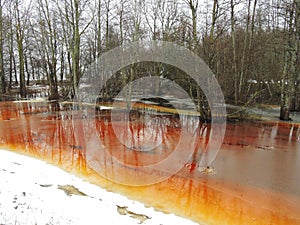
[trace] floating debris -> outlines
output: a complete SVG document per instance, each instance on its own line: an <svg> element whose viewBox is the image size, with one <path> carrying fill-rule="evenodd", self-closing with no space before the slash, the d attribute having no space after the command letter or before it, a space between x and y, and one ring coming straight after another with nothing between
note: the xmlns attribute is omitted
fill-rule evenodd
<svg viewBox="0 0 300 225"><path fill-rule="evenodd" d="M47 188L52 186L52 184L40 184L41 187Z"/></svg>
<svg viewBox="0 0 300 225"><path fill-rule="evenodd" d="M72 185L58 185L58 189L61 190L63 190L68 196L75 195L83 196L87 196L86 194L82 192L77 188Z"/></svg>
<svg viewBox="0 0 300 225"><path fill-rule="evenodd" d="M78 150L83 150L83 146L77 145L69 145L70 148Z"/></svg>
<svg viewBox="0 0 300 225"><path fill-rule="evenodd" d="M147 220L152 218L148 216L147 215L135 213L129 210L127 206L123 206L123 207L117 205L117 210L120 215L128 215L133 218L139 220L139 224L141 224L145 222Z"/></svg>
<svg viewBox="0 0 300 225"><path fill-rule="evenodd" d="M216 172L216 170L212 167L206 166L208 167L200 168L200 172L202 173L209 174L215 174Z"/></svg>
<svg viewBox="0 0 300 225"><path fill-rule="evenodd" d="M265 145L267 146L256 146L256 148L264 150L270 150L274 149L274 147L272 146Z"/></svg>

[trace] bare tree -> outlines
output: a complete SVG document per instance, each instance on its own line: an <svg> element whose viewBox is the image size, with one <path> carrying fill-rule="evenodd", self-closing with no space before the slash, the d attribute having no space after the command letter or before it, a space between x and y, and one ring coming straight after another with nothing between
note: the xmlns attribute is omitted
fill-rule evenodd
<svg viewBox="0 0 300 225"><path fill-rule="evenodd" d="M198 42L197 25L197 12L199 4L198 0L185 0L185 1L188 6L191 13L192 27L192 38L191 49L194 51L196 51L196 47L197 48L199 43Z"/></svg>
<svg viewBox="0 0 300 225"><path fill-rule="evenodd" d="M51 1L43 0L38 0L38 12L40 20L39 23L40 23L41 43L43 57L45 60L46 65L45 66L50 88L50 94L49 99L58 99L59 95L58 93L57 78L57 57L58 53L57 51L58 45L57 40L58 42L57 25L57 21L56 16L53 11L51 11L49 4L51 4Z"/></svg>
<svg viewBox="0 0 300 225"><path fill-rule="evenodd" d="M102 32L101 27L102 23L101 6L101 2L103 1L99 0L97 6L97 16L96 31L97 47L97 57L99 57L102 51Z"/></svg>
<svg viewBox="0 0 300 225"><path fill-rule="evenodd" d="M13 75L13 71L15 71L15 77L17 76L16 73L16 67L14 61L15 63L14 54L14 49L13 47L14 43L14 39L13 24L12 17L10 14L9 19L9 30L8 34L9 50L9 81L8 86L9 90L11 89L12 85ZM16 85L17 83L17 79L15 79Z"/></svg>
<svg viewBox="0 0 300 225"><path fill-rule="evenodd" d="M72 90L73 94L77 94L75 93L80 77L80 45L81 37L79 28L80 12L80 0L73 0L74 5L73 12L75 15L73 22L73 37L72 56L72 65L73 75L72 73L73 83Z"/></svg>
<svg viewBox="0 0 300 225"><path fill-rule="evenodd" d="M222 30L217 30L217 25L218 19L220 16L220 9L219 2L218 0L214 0L213 3L211 14L211 20L210 29L208 28L209 31L208 38L206 34L203 35L203 55L207 57L208 63L208 64L212 69L213 67L215 59L216 61L216 57L217 53L216 50L217 44L216 46L216 41L220 35L220 32L222 32ZM207 18L209 15L209 11L207 11L206 14ZM208 24L205 25L208 27Z"/></svg>
<svg viewBox="0 0 300 225"><path fill-rule="evenodd" d="M235 4L234 0L230 0L230 11L231 29L232 47L233 58L232 65L232 73L234 77L234 103L237 104L238 102L238 79L237 62L237 57L236 38L235 23L236 25L235 18L235 8L236 2Z"/></svg>
<svg viewBox="0 0 300 225"><path fill-rule="evenodd" d="M19 0L15 0L14 5L15 28L17 45L19 60L19 72L20 90L20 94L21 98L26 98L26 91L25 74L25 70L24 51L24 44L25 32L25 28L24 24L27 22L29 14L27 10L21 16L21 11L20 7L21 3Z"/></svg>
<svg viewBox="0 0 300 225"><path fill-rule="evenodd" d="M81 56L81 42L82 36L85 32L92 22L94 18L94 10L92 10L93 6L90 1L86 0L74 0L70 1L64 0L56 0L56 6L59 12L61 24L63 31L63 39L68 50L67 53L67 57L71 79L71 89L69 93L69 97L74 98L75 94L78 83L82 73ZM87 17L83 13L89 10L91 14L89 19L83 23L84 17Z"/></svg>
<svg viewBox="0 0 300 225"><path fill-rule="evenodd" d="M106 11L105 13L106 19L105 17L106 21L106 26L105 41L105 45L107 51L109 48L109 33L110 29L109 18L111 7L110 9L111 5L111 0L105 0L105 7Z"/></svg>
<svg viewBox="0 0 300 225"><path fill-rule="evenodd" d="M17 72L16 62L15 58L14 49L14 38L15 34L14 27L14 6L13 2L11 2L7 5L7 9L8 15L7 14L8 23L7 42L8 46L9 64L9 74L8 91L10 92L11 89L13 85L18 85ZM13 76L14 78L14 84L13 81Z"/></svg>
<svg viewBox="0 0 300 225"><path fill-rule="evenodd" d="M159 7L163 4L158 4L162 2L155 1L151 2L144 1L143 11L146 23L151 34L150 33L152 41L153 40L157 40L159 34L158 29L158 24L157 26L159 14Z"/></svg>
<svg viewBox="0 0 300 225"><path fill-rule="evenodd" d="M2 16L3 8L3 4L2 0L0 0L0 68L1 86L1 93L4 94L6 93L6 84L4 68L3 63L3 30L3 14Z"/></svg>
<svg viewBox="0 0 300 225"><path fill-rule="evenodd" d="M249 38L251 17L251 5L252 1L250 0L248 0L247 10L246 21L246 27L244 40L243 47L241 62L241 66L239 78L238 91L238 96L241 96L242 88L245 83L244 81L246 72L246 63L250 63L251 62L246 62L246 55L250 53L247 50L251 49L251 47L247 47L251 45L251 42L249 42ZM255 0L254 6L255 5L256 5L257 0Z"/></svg>
<svg viewBox="0 0 300 225"><path fill-rule="evenodd" d="M289 114L291 103L291 98L294 91L295 86L294 85L294 81L293 77L295 76L297 58L296 54L297 50L297 45L295 39L295 32L294 23L296 4L296 0L291 3L286 3L286 10L287 32L287 40L285 48L285 53L284 66L282 75L281 92L281 97L280 120L289 120Z"/></svg>
<svg viewBox="0 0 300 225"><path fill-rule="evenodd" d="M295 82L295 86L294 93L292 97L292 109L296 111L300 111L300 52L299 54L300 48L300 2L299 0L295 0L295 29L296 53L296 57L295 79L294 77Z"/></svg>

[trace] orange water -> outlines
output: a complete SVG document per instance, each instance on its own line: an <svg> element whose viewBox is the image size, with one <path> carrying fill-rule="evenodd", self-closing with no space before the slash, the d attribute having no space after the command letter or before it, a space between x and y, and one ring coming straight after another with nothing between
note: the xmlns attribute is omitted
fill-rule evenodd
<svg viewBox="0 0 300 225"><path fill-rule="evenodd" d="M134 139L132 134L143 136L148 130L138 117L130 121L130 126L122 118L113 125L111 119L109 110L98 113L91 111L85 116L79 111L72 110L69 104L48 103L44 102L36 103L22 103L2 102L0 106L0 143L1 147L43 159L101 186L126 195L131 198L136 199L165 212L172 212L203 224L300 224L300 144L299 139L300 131L299 124L271 122L254 122L228 123L225 138L220 152L213 164L216 174L205 174L198 170L197 163L209 140L209 125L201 124L196 124L192 117L187 120L193 122L197 132L193 130L184 129L184 125L178 122L178 117L170 115L164 115L157 129L151 129L152 142L141 138ZM175 156L170 167L163 167L162 171L138 169L156 164L170 157L175 151L177 147L182 152ZM160 182L145 186L130 186L136 179L140 181L161 180ZM185 157L190 148L199 149L188 161ZM149 146L154 149L150 151L141 151L138 146ZM180 171L173 173L175 166L180 165ZM104 168L101 174L94 170ZM121 184L116 183L113 179L122 180ZM99 162L95 167L92 161ZM153 140L158 140L157 144L153 144ZM126 180L128 185L123 185ZM124 144L125 138L128 142Z"/></svg>

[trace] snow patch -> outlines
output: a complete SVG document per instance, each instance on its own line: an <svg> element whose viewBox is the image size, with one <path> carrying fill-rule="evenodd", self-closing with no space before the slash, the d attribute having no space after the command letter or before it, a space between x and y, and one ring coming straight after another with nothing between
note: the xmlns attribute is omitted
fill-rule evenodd
<svg viewBox="0 0 300 225"><path fill-rule="evenodd" d="M21 155L8 151L0 150L0 224L15 224L19 225L24 224L28 225L41 224L83 225L104 224L124 225L143 224L163 225L172 224L196 225L192 221L170 214L166 214L156 211L152 208L146 208L142 203L130 200L123 196L118 194L109 192L97 186L87 182L43 161Z"/></svg>

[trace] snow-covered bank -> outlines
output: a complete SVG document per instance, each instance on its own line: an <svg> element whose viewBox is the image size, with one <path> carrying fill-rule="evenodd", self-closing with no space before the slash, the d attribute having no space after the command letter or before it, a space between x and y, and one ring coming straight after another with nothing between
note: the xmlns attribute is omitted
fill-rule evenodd
<svg viewBox="0 0 300 225"><path fill-rule="evenodd" d="M39 160L0 149L0 224L8 225L13 224L39 225L44 224L80 225L105 224L123 225L144 224L162 225L173 224L195 225L196 223L174 215L155 211L153 208L147 208L139 202L130 200L125 197L115 193L108 192L104 189L84 181L56 167Z"/></svg>

